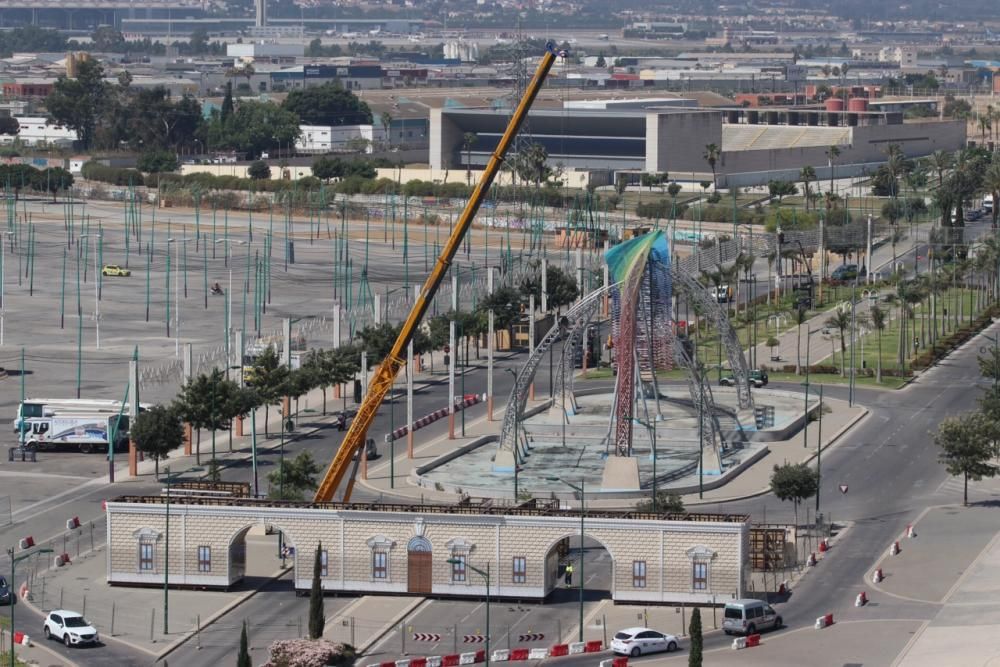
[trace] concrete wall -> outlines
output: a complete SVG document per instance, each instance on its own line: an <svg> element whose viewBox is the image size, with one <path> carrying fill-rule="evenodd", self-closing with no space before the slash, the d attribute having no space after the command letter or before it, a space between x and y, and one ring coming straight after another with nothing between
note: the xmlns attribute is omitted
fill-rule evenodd
<svg viewBox="0 0 1000 667"><path fill-rule="evenodd" d="M247 529L263 522L283 531L287 545L294 547L295 586L299 589L310 588L313 558L318 544L327 552L328 571L322 582L326 591L406 594L408 586L408 545L417 542L429 543L432 555L432 596L481 596L486 592L481 579L469 573L465 581L453 581L448 558L465 554L468 563L484 570L487 563L496 575L490 593L497 596L542 599L556 586L557 564L553 556L558 541L579 534L579 517L570 511L564 515L415 513L384 511L319 509L304 507L170 505L169 583L178 586L230 587L243 575L240 556ZM617 601L664 603L710 603L744 596L744 579L747 574L749 525L744 522L638 520L621 516L586 517L585 534L605 546L612 560L612 597ZM121 585L163 585L166 535L164 504L108 503L107 582ZM708 562L708 587L703 590L693 590L692 572L695 561ZM372 560L375 551L388 553L388 573L384 579L373 577ZM139 546L142 541L154 545L153 569L139 570ZM211 547L211 571L198 571L198 546ZM633 561L646 562L646 586L633 586ZM513 581L513 558L526 558L525 582Z"/></svg>
<svg viewBox="0 0 1000 667"><path fill-rule="evenodd" d="M441 170L457 166L454 153L462 146L463 134L460 128L445 116L442 109L435 108L430 110L429 136L430 150L430 164L432 169Z"/></svg>
<svg viewBox="0 0 1000 667"><path fill-rule="evenodd" d="M700 172L705 170L706 165L703 156L705 146L714 143L721 148L722 144L722 113L717 111L698 110L687 112L669 112L665 113L651 112L646 116L646 171L654 173L659 172Z"/></svg>
<svg viewBox="0 0 1000 667"><path fill-rule="evenodd" d="M416 180L446 183L467 183L467 173L465 167L457 167L449 169L439 169L432 167L406 167L401 169L391 168L380 168L376 169L378 178L387 178L404 183L412 180ZM590 180L590 171L563 171L561 181L565 187L584 189ZM495 185L509 185L512 181L511 173L501 171L494 180ZM482 174L482 170L472 169L471 174L471 181L473 186Z"/></svg>

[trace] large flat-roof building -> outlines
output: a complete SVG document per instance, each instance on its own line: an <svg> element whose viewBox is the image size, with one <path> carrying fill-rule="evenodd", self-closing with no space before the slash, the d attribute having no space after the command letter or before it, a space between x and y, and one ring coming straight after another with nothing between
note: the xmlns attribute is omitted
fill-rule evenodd
<svg viewBox="0 0 1000 667"><path fill-rule="evenodd" d="M855 99L845 110L838 104L765 109L713 109L677 107L613 108L538 109L530 112L524 132L548 151L549 163L569 170L667 172L676 180L702 181L712 176L703 156L708 143L721 147L721 156L716 167L719 185L735 186L758 185L779 177L795 181L802 166L812 165L822 179L831 173L826 151L833 144L842 151L834 168L840 177L852 176L884 161L888 144L899 144L908 157L927 155L937 150L955 151L966 144L965 121L925 121L904 123L900 113L869 110ZM432 170L464 168L468 162L475 170L485 166L506 125L509 112L492 108L443 108L430 110L430 162ZM463 136L472 132L478 137L470 152L463 149Z"/></svg>

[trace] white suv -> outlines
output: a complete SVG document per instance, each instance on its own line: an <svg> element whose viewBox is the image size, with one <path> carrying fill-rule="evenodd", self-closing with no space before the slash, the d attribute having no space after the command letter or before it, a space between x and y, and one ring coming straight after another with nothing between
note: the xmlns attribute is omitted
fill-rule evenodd
<svg viewBox="0 0 1000 667"><path fill-rule="evenodd" d="M56 639L62 641L67 647L84 644L96 644L99 640L98 632L82 615L76 612L65 610L54 610L47 615L42 631L46 639Z"/></svg>

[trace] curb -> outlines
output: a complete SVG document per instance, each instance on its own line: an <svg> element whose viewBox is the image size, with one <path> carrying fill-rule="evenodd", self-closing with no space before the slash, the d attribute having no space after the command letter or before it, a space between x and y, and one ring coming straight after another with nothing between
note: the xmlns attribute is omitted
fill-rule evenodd
<svg viewBox="0 0 1000 667"><path fill-rule="evenodd" d="M768 487L740 496L729 497L710 501L702 501L685 503L685 507L693 507L740 501L755 498L772 492L769 486ZM822 451L827 451L837 443L844 434L855 426L862 420L872 414L868 408L864 408L863 411L843 426L827 440L826 444L822 446ZM818 455L814 452L804 459L799 463L809 463Z"/></svg>
<svg viewBox="0 0 1000 667"><path fill-rule="evenodd" d="M33 640L27 648L36 649L53 657L61 661L57 664L65 665L67 667L79 667L78 663L75 662L53 650L53 649L43 644L34 641ZM9 630L4 629L0 631L0 637L11 634ZM17 658L18 660L22 660L22 658ZM27 664L31 664L30 660ZM26 603L28 601L22 601Z"/></svg>
<svg viewBox="0 0 1000 667"><path fill-rule="evenodd" d="M396 628L399 623L418 607L431 602L430 599L422 598L414 598L411 602L406 605L381 628L373 633L367 640L355 647L357 656L363 656L368 649L380 641L387 635Z"/></svg>

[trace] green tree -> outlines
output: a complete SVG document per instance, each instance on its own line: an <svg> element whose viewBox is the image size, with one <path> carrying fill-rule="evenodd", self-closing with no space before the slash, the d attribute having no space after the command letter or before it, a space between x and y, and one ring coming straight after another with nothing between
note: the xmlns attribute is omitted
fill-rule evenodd
<svg viewBox="0 0 1000 667"><path fill-rule="evenodd" d="M841 357L841 377L845 377L846 367L846 351L845 332L851 323L850 313L845 309L837 308L833 314L825 322L826 326L838 330L840 339Z"/></svg>
<svg viewBox="0 0 1000 667"><path fill-rule="evenodd" d="M575 278L561 268L548 263L546 269L546 287L548 294L548 307L557 311L566 305L573 303L579 295L579 290ZM533 293L537 304L541 303L542 286L539 273L530 273L523 278L520 287L525 300Z"/></svg>
<svg viewBox="0 0 1000 667"><path fill-rule="evenodd" d="M184 385L174 402L175 408L179 415L196 430L196 458L200 461L200 449L201 429L207 429L212 433L213 449L213 460L215 456L214 444L216 431L227 430L232 419L246 411L246 397L234 381L226 379L224 372L219 369L214 369L207 374L200 374Z"/></svg>
<svg viewBox="0 0 1000 667"><path fill-rule="evenodd" d="M15 117L11 116L0 116L0 135L17 135L19 131L19 123Z"/></svg>
<svg viewBox="0 0 1000 667"><path fill-rule="evenodd" d="M841 152L839 147L836 145L831 145L825 150L825 154L828 160L830 167L830 182L829 193L834 194L834 168L836 159L840 156Z"/></svg>
<svg viewBox="0 0 1000 667"><path fill-rule="evenodd" d="M169 452L181 446L184 440L184 430L178 415L173 409L160 405L155 405L140 413L130 428L130 436L135 442L137 449L154 460L154 477L159 478L158 468L161 459L167 458Z"/></svg>
<svg viewBox="0 0 1000 667"><path fill-rule="evenodd" d="M803 191L805 199L805 208L807 212L809 209L811 195L810 190L810 184L815 181L816 181L817 177L814 167L808 165L801 168L799 175L799 180L801 180L803 184Z"/></svg>
<svg viewBox="0 0 1000 667"><path fill-rule="evenodd" d="M781 501L792 500L795 513L795 520L797 526L797 510L800 503L805 500L814 496L819 489L819 473L804 463L798 464L786 463L780 466L775 465L770 484L771 492Z"/></svg>
<svg viewBox="0 0 1000 667"><path fill-rule="evenodd" d="M801 374L801 331L802 325L808 321L808 312L806 308L799 307L795 309L794 317L797 328L797 343L796 366L796 375Z"/></svg>
<svg viewBox="0 0 1000 667"><path fill-rule="evenodd" d="M118 52L122 51L125 41L122 32L111 26L104 25L97 28L91 35L91 41L95 51L102 52Z"/></svg>
<svg viewBox="0 0 1000 667"><path fill-rule="evenodd" d="M56 202L56 196L57 192L71 188L74 182L74 176L67 170L61 167L51 167L40 171L36 171L32 176L32 189L41 192L51 192L53 202Z"/></svg>
<svg viewBox="0 0 1000 667"><path fill-rule="evenodd" d="M318 86L314 86L290 92L282 105L283 109L299 117L302 123L308 125L326 125L331 126L365 124L372 124L373 116L369 106L350 91L345 89L338 83L328 83Z"/></svg>
<svg viewBox="0 0 1000 667"><path fill-rule="evenodd" d="M508 329L513 341L513 334L512 328L521 318L521 310L524 303L523 294L520 290L506 286L495 289L493 293L482 298L478 304L478 310L482 312L494 311L494 324L497 329Z"/></svg>
<svg viewBox="0 0 1000 667"><path fill-rule="evenodd" d="M76 131L83 148L88 150L93 144L99 119L107 106L110 94L110 85L104 81L104 69L97 60L84 60L77 65L77 78L72 79L62 76L56 81L51 92L46 99L45 106L49 114L58 124Z"/></svg>
<svg viewBox="0 0 1000 667"><path fill-rule="evenodd" d="M175 153L168 150L153 150L145 152L141 155L138 161L137 166L140 171L147 173L159 173L176 171L179 167L179 162Z"/></svg>
<svg viewBox="0 0 1000 667"><path fill-rule="evenodd" d="M783 197L797 194L798 191L794 183L790 181L780 180L770 180L768 183L768 187L769 193L772 198L777 198L779 207L781 205Z"/></svg>
<svg viewBox="0 0 1000 667"><path fill-rule="evenodd" d="M978 355L977 360L981 375L997 384L1000 383L1000 348L993 346L987 347L985 353Z"/></svg>
<svg viewBox="0 0 1000 667"><path fill-rule="evenodd" d="M688 663L689 667L702 667L703 661L703 638L700 608L695 607L692 612L689 627L690 645Z"/></svg>
<svg viewBox="0 0 1000 667"><path fill-rule="evenodd" d="M317 486L317 479L320 469L308 451L302 451L291 461L285 460L280 462L277 469L268 474L269 491L267 497L278 500L291 500L300 501L304 499L306 492L314 491Z"/></svg>
<svg viewBox="0 0 1000 667"><path fill-rule="evenodd" d="M968 505L968 483L970 479L977 481L985 477L994 477L997 472L996 466L989 461L996 455L993 445L997 428L997 424L980 412L972 412L957 417L943 419L933 439L940 449L939 458L950 475L964 477L963 505Z"/></svg>
<svg viewBox="0 0 1000 667"><path fill-rule="evenodd" d="M290 369L282 364L277 352L273 346L268 346L257 358L252 368L253 387L260 402L265 408L265 438L269 435L268 426L270 406L279 404L285 395Z"/></svg>
<svg viewBox="0 0 1000 667"><path fill-rule="evenodd" d="M882 380L882 336L887 324L888 318L887 312L876 304L871 306L869 313L869 319L872 326L877 331L877 345L878 351L876 377L876 382L880 384Z"/></svg>
<svg viewBox="0 0 1000 667"><path fill-rule="evenodd" d="M607 63L603 52L600 52L597 59L595 63L595 67L599 68L603 68L607 67Z"/></svg>
<svg viewBox="0 0 1000 667"><path fill-rule="evenodd" d="M471 152L472 148L478 140L478 135L473 132L466 132L463 136L463 149L466 154L467 185L471 187Z"/></svg>
<svg viewBox="0 0 1000 667"><path fill-rule="evenodd" d="M361 346L366 352L369 366L379 363L389 354L402 328L402 323L396 325L386 322L366 327L357 333ZM413 336L414 354L419 355L431 350L430 341L427 335L422 329L417 328Z"/></svg>
<svg viewBox="0 0 1000 667"><path fill-rule="evenodd" d="M344 176L345 172L345 167L344 163L341 159L333 157L320 157L315 160L311 167L312 174L316 177L324 181L328 181L335 178L340 178Z"/></svg>
<svg viewBox="0 0 1000 667"><path fill-rule="evenodd" d="M321 577L322 567L321 557L322 553L322 542L317 544L315 551L313 573L309 603L309 638L314 640L322 638L325 623L325 616L322 583Z"/></svg>
<svg viewBox="0 0 1000 667"><path fill-rule="evenodd" d="M114 127L108 138L118 141L126 141L135 150L174 149L175 154L179 147L193 145L195 139L204 133L204 121L200 104L195 98L187 94L175 99L165 87L120 90L110 101L103 116L104 123Z"/></svg>
<svg viewBox="0 0 1000 667"><path fill-rule="evenodd" d="M237 667L253 667L252 659L249 653L248 641L247 624L245 619L242 624L239 649L237 660Z"/></svg>
<svg viewBox="0 0 1000 667"><path fill-rule="evenodd" d="M263 152L282 146L291 146L300 135L299 119L297 115L274 103L243 99L237 106L230 120L223 125L220 115L208 128L209 143L215 147L231 149L257 157Z"/></svg>
<svg viewBox="0 0 1000 667"><path fill-rule="evenodd" d="M232 90L232 81L226 81L226 90L219 117L220 121L223 126L227 125L229 121L232 117L235 111Z"/></svg>
<svg viewBox="0 0 1000 667"><path fill-rule="evenodd" d="M657 500L656 506L657 511L663 513L683 513L685 509L682 497L678 494L673 492L660 490L656 495ZM652 499L644 499L635 504L635 510L638 512L653 512L653 504Z"/></svg>
<svg viewBox="0 0 1000 667"><path fill-rule="evenodd" d="M330 386L346 383L354 377L360 367L357 351L351 346L343 346L339 348L326 350L311 350L306 356L302 364L302 369L306 369L313 378L315 385L321 388L323 396L323 404L322 413L326 415L326 389Z"/></svg>
<svg viewBox="0 0 1000 667"><path fill-rule="evenodd" d="M199 55L205 53L208 49L208 34L206 30L202 28L196 28L192 33L189 39L189 47L192 53Z"/></svg>
<svg viewBox="0 0 1000 667"><path fill-rule="evenodd" d="M712 172L713 178L712 180L713 190L717 190L716 168L718 160L721 156L721 148L714 143L710 143L705 146L703 157L709 165Z"/></svg>
<svg viewBox="0 0 1000 667"><path fill-rule="evenodd" d="M258 180L265 180L271 178L271 170L267 162L260 160L256 160L250 164L247 170L247 174L251 179Z"/></svg>
<svg viewBox="0 0 1000 667"><path fill-rule="evenodd" d="M514 172L522 181L533 184L536 188L540 187L542 182L548 179L552 172L546 163L548 159L548 153L544 146L538 143L531 143L515 155L512 160Z"/></svg>

